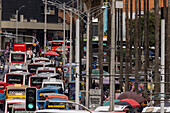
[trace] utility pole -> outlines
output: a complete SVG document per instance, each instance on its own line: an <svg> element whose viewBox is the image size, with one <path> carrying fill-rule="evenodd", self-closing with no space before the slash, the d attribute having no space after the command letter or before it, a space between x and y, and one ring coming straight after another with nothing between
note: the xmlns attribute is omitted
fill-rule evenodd
<svg viewBox="0 0 170 113"><path fill-rule="evenodd" d="M164 98L165 90L165 20L164 13L163 12L164 8L160 9L162 10L161 15L161 102L160 100L161 104L161 113L164 113L164 105L165 107L164 103L164 100L165 96Z"/></svg>
<svg viewBox="0 0 170 113"><path fill-rule="evenodd" d="M76 103L79 103L79 78L80 72L79 74L80 70L79 72L80 68L79 70L80 60L79 61L80 58L80 44L79 46L80 42L79 44L80 40L79 38L80 34L79 35L80 31L79 33L80 29L79 31L80 24L78 23L80 23L79 19L76 19L76 94L75 92L76 99L75 97ZM80 109L79 108L78 104L77 106L76 104L76 110Z"/></svg>
<svg viewBox="0 0 170 113"><path fill-rule="evenodd" d="M2 0L0 0L0 32L2 32L2 28L1 24L2 20ZM0 35L0 51L2 48L2 37Z"/></svg>
<svg viewBox="0 0 170 113"><path fill-rule="evenodd" d="M44 23L44 49L46 52L46 47L47 33L47 0L45 0L44 14L44 20L45 18Z"/></svg>
<svg viewBox="0 0 170 113"><path fill-rule="evenodd" d="M70 12L70 53L69 53L70 59L69 59L69 82L71 82L72 81L72 78L71 77L72 77L71 74L72 74L72 11ZM71 9L72 10L72 9Z"/></svg>
<svg viewBox="0 0 170 113"><path fill-rule="evenodd" d="M112 5L111 16L112 14L111 23L111 65L110 69L111 71L110 75L111 73L110 80L110 111L114 111L114 105L115 91L115 0L112 0Z"/></svg>
<svg viewBox="0 0 170 113"><path fill-rule="evenodd" d="M90 9L88 9L87 12L87 34L86 32L87 36L87 41L86 45L87 49L86 54L86 100L85 104L86 102L86 107L90 106L89 105L89 43L90 39L89 41L90 36L89 31L90 33L89 29L90 31L90 25L89 27L90 23Z"/></svg>
<svg viewBox="0 0 170 113"><path fill-rule="evenodd" d="M63 47L63 68L65 65L65 39L66 41L65 36L65 29L66 31L65 24L65 2L63 5L63 14L64 12L63 16L63 20L64 18L63 23L63 31L64 29L63 36L63 42L64 40Z"/></svg>

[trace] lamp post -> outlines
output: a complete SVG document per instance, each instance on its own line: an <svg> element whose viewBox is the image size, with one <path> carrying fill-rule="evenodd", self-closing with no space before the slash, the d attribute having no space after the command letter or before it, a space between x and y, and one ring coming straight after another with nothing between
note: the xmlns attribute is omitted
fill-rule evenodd
<svg viewBox="0 0 170 113"><path fill-rule="evenodd" d="M21 9L25 7L26 6L22 6L17 10L16 11L16 42L18 42L18 14Z"/></svg>

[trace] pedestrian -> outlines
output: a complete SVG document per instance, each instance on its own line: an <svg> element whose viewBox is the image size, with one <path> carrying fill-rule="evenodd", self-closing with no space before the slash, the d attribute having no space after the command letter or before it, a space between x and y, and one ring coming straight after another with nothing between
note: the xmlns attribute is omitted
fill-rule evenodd
<svg viewBox="0 0 170 113"><path fill-rule="evenodd" d="M92 88L95 89L96 85L95 80L93 80L92 84Z"/></svg>
<svg viewBox="0 0 170 113"><path fill-rule="evenodd" d="M36 56L39 57L40 47L38 41L36 44Z"/></svg>

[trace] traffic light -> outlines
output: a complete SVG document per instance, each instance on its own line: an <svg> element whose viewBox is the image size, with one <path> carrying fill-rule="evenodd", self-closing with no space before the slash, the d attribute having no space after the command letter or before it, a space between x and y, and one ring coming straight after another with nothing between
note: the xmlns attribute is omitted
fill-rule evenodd
<svg viewBox="0 0 170 113"><path fill-rule="evenodd" d="M36 94L37 96L37 92L36 88L31 87L27 87L26 90L26 111L36 111L36 101L37 97Z"/></svg>

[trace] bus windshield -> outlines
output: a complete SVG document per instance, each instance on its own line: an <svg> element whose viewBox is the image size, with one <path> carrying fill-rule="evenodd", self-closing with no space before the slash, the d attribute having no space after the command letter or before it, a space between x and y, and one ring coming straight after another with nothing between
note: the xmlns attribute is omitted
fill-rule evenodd
<svg viewBox="0 0 170 113"><path fill-rule="evenodd" d="M44 87L52 86L62 88L62 85L60 84L44 84Z"/></svg>
<svg viewBox="0 0 170 113"><path fill-rule="evenodd" d="M43 79L48 79L44 77L42 78L43 77L39 78L41 77L37 78L31 78L31 85L29 86L33 86L40 87L42 86L42 83Z"/></svg>
<svg viewBox="0 0 170 113"><path fill-rule="evenodd" d="M54 70L40 70L42 71L38 70L38 74L43 73L54 73Z"/></svg>
<svg viewBox="0 0 170 113"><path fill-rule="evenodd" d="M28 71L31 73L36 73L37 68L39 67L43 67L43 65L28 65Z"/></svg>
<svg viewBox="0 0 170 113"><path fill-rule="evenodd" d="M59 42L52 42L52 46L54 47L55 46L62 46L63 43Z"/></svg>
<svg viewBox="0 0 170 113"><path fill-rule="evenodd" d="M0 87L0 89L5 89L5 86L1 84Z"/></svg>
<svg viewBox="0 0 170 113"><path fill-rule="evenodd" d="M7 75L7 79L6 79L8 84L23 84L23 76L21 75Z"/></svg>
<svg viewBox="0 0 170 113"><path fill-rule="evenodd" d="M23 54L11 54L11 62L24 62L25 58L25 55Z"/></svg>

